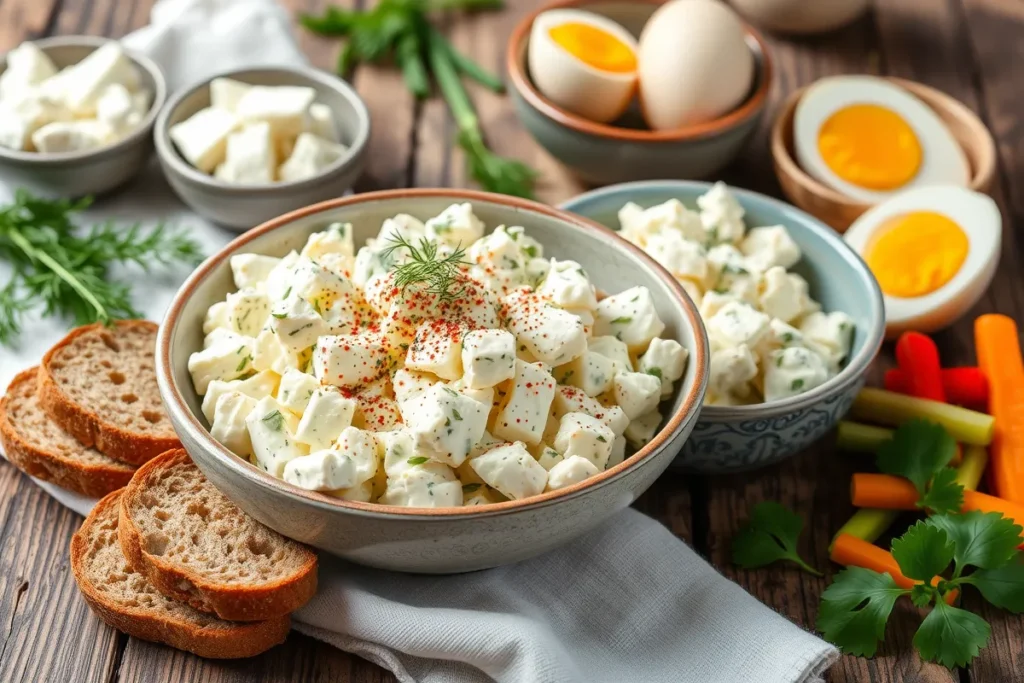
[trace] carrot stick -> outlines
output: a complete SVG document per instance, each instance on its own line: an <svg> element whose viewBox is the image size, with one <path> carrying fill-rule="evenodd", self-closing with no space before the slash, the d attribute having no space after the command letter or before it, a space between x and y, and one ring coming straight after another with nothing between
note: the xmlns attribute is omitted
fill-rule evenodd
<svg viewBox="0 0 1024 683"><path fill-rule="evenodd" d="M976 491L965 490L962 511L998 512L1015 523L1024 527L1024 506L1014 502Z"/></svg>
<svg viewBox="0 0 1024 683"><path fill-rule="evenodd" d="M896 584L902 588L909 589L920 582L903 575L897 562L891 553L869 542L848 534L840 534L834 541L830 551L830 559L838 564L866 568L877 572L890 574ZM957 596L955 591L950 591L944 598L948 604L953 604ZM931 580L931 585L935 586L943 577L937 576Z"/></svg>
<svg viewBox="0 0 1024 683"><path fill-rule="evenodd" d="M944 427L955 440L963 443L984 446L990 443L994 429L992 416L939 402L907 396L875 388L866 388L861 390L851 408L850 415L855 419L878 423L891 426L898 426L909 419L920 418L934 422Z"/></svg>
<svg viewBox="0 0 1024 683"><path fill-rule="evenodd" d="M991 450L990 478L995 495L1012 502L1024 504L1024 359L1022 359L1016 323L1006 316L992 314L979 317L975 323L975 343L979 367L989 381L989 411L996 420L996 429Z"/></svg>
<svg viewBox="0 0 1024 683"><path fill-rule="evenodd" d="M909 375L910 385L907 395L945 403L947 399L941 382L941 366L937 347L931 338L918 332L906 332L899 337L896 346L896 357L899 367Z"/></svg>
<svg viewBox="0 0 1024 683"><path fill-rule="evenodd" d="M851 502L855 507L870 508L908 510L916 510L919 497L918 491L910 481L902 477L884 474L870 473L854 473L851 479Z"/></svg>
<svg viewBox="0 0 1024 683"><path fill-rule="evenodd" d="M985 375L976 367L954 367L942 369L940 374L943 389L948 403L975 408L983 408L987 410L989 395L988 382ZM910 387L910 378L907 372L899 368L895 368L886 371L884 377L884 386L886 390L903 394L911 394Z"/></svg>

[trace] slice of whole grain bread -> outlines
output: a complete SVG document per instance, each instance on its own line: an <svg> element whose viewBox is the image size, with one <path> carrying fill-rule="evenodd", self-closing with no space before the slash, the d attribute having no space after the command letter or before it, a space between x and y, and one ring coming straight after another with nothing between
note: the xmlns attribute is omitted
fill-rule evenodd
<svg viewBox="0 0 1024 683"><path fill-rule="evenodd" d="M16 375L0 402L0 441L8 458L14 465L27 474L90 497L100 497L129 483L136 467L111 458L92 448L82 445L50 419L40 408L36 395L38 368L32 368Z"/></svg>
<svg viewBox="0 0 1024 683"><path fill-rule="evenodd" d="M166 597L159 592L140 574L130 569L122 553L118 540L118 520L122 491L114 491L102 499L73 536L70 549L73 574L85 600L103 621L122 632L146 640L163 643L207 658L236 658L254 656L284 641L290 628L290 617L284 616L264 621L243 623L224 621Z"/></svg>
<svg viewBox="0 0 1024 683"><path fill-rule="evenodd" d="M121 461L138 465L163 452L180 445L162 405L157 386L155 368L155 340L158 326L150 321L118 321L108 328L99 323L74 329L44 356L39 373L38 397L42 409L62 428L83 444Z"/></svg>
<svg viewBox="0 0 1024 683"><path fill-rule="evenodd" d="M126 489L121 501L119 536L123 552L133 568L145 575L161 593L232 621L262 620L290 613L308 601L317 589L317 558L313 552L301 544L284 537L248 516L211 484L181 448L162 454L140 467Z"/></svg>

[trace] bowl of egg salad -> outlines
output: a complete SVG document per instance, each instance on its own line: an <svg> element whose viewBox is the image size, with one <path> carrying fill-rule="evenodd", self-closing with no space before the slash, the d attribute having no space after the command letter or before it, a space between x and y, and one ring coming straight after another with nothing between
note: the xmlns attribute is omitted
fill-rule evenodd
<svg viewBox="0 0 1024 683"><path fill-rule="evenodd" d="M258 520L291 537L360 563L402 571L441 573L467 571L518 561L557 547L631 503L675 458L697 420L706 387L709 352L697 308L677 281L641 249L589 221L534 202L473 191L427 189L377 192L332 200L272 220L238 238L199 267L179 291L161 329L157 353L160 390L182 443L216 486Z"/></svg>
<svg viewBox="0 0 1024 683"><path fill-rule="evenodd" d="M716 184L680 181L653 181L618 184L581 195L561 207L606 225L636 246L641 247L677 278L699 309L710 342L709 381L699 422L675 464L691 471L719 473L754 469L775 463L801 451L834 427L863 385L867 371L882 342L885 324L882 296L874 277L859 256L829 227L792 206L759 194Z"/></svg>

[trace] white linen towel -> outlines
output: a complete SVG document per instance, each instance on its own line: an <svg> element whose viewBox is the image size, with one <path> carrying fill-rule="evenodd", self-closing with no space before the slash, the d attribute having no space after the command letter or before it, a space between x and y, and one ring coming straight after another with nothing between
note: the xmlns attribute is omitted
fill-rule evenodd
<svg viewBox="0 0 1024 683"><path fill-rule="evenodd" d="M818 680L838 655L834 648L781 617L722 576L661 525L629 509L570 545L521 564L463 575L436 577L406 575L362 568L322 553L318 595L294 616L295 629L366 658L392 671L402 683L498 682L503 683L597 683L698 681L702 683L810 683ZM256 64L291 64L304 62L291 33L287 14L270 0L161 0L153 9L151 25L124 38L125 44L154 58L166 72L172 90L230 68ZM154 163L132 187L90 210L84 220L163 221L188 227L210 254L233 236L204 222L177 202ZM45 350L64 335L59 321L34 321L27 327L20 347L0 352L0 386L5 386L18 371L37 363ZM136 304L151 318L159 321L185 272L134 279ZM84 516L95 501L42 482L36 482L60 502ZM0 282L8 274L0 263Z"/></svg>

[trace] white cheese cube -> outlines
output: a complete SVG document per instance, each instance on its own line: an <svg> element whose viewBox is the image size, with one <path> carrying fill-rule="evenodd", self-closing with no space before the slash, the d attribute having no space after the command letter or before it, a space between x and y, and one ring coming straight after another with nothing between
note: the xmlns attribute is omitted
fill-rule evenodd
<svg viewBox="0 0 1024 683"><path fill-rule="evenodd" d="M520 226L507 227L501 226L475 242L466 249L466 259L478 265L471 268L471 276L489 286L500 295L516 287L530 283L527 265L530 260L541 257L543 253L541 246L526 235Z"/></svg>
<svg viewBox="0 0 1024 683"><path fill-rule="evenodd" d="M742 344L752 347L762 339L769 329L770 317L758 311L747 304L731 302L722 307L717 313L705 322L709 339L714 347L723 348L731 348Z"/></svg>
<svg viewBox="0 0 1024 683"><path fill-rule="evenodd" d="M719 245L708 251L708 277L705 283L708 289L712 289L721 294L731 294L742 300L752 304L757 304L758 287L760 276L760 271L752 266L733 245Z"/></svg>
<svg viewBox="0 0 1024 683"><path fill-rule="evenodd" d="M775 266L770 268L762 275L760 285L759 306L765 314L788 323L800 315L803 311L803 295L799 288L798 281L790 277L783 267Z"/></svg>
<svg viewBox="0 0 1024 683"><path fill-rule="evenodd" d="M43 153L64 153L84 151L97 148L112 142L115 138L114 132L106 123L95 120L81 120L77 121L56 121L45 125L32 133L31 138L32 144L36 151Z"/></svg>
<svg viewBox="0 0 1024 683"><path fill-rule="evenodd" d="M301 416L306 408L315 391L321 387L316 378L311 375L295 369L289 369L280 379L279 388L276 397L280 404L292 412Z"/></svg>
<svg viewBox="0 0 1024 683"><path fill-rule="evenodd" d="M743 303L742 299L736 295L727 291L723 292L712 290L708 290L702 297L699 310L702 320L706 321L711 318L727 304L732 303Z"/></svg>
<svg viewBox="0 0 1024 683"><path fill-rule="evenodd" d="M95 113L97 101L106 87L112 84L120 84L132 92L139 88L139 73L118 42L111 42L105 44L91 53L83 60L69 68L64 82L64 101L78 116L83 117Z"/></svg>
<svg viewBox="0 0 1024 683"><path fill-rule="evenodd" d="M334 387L318 386L312 390L296 428L296 440L309 446L313 450L320 450L331 447L346 428L350 427L356 410L356 402L344 396ZM303 397L305 393L299 393L299 399Z"/></svg>
<svg viewBox="0 0 1024 683"><path fill-rule="evenodd" d="M229 329L243 336L256 337L262 329L267 321L270 310L269 300L265 294L253 288L243 288L236 292L228 294L225 304Z"/></svg>
<svg viewBox="0 0 1024 683"><path fill-rule="evenodd" d="M367 333L358 335L334 335L321 337L315 348L313 355L313 365L314 373L321 383L350 388L363 386L375 380L387 370L388 356L388 346L382 336L378 334Z"/></svg>
<svg viewBox="0 0 1024 683"><path fill-rule="evenodd" d="M401 405L403 421L416 442L417 450L437 461L456 467L462 464L486 430L490 404L484 404L441 384L437 384Z"/></svg>
<svg viewBox="0 0 1024 683"><path fill-rule="evenodd" d="M829 379L829 373L824 361L820 356L809 349L793 346L773 352L765 364L764 373L764 399L769 402L778 400L806 392L819 386Z"/></svg>
<svg viewBox="0 0 1024 683"><path fill-rule="evenodd" d="M298 295L292 294L287 298L274 304L270 309L270 328L282 346L293 352L297 352L316 344L318 338L327 334L328 326L310 303Z"/></svg>
<svg viewBox="0 0 1024 683"><path fill-rule="evenodd" d="M449 467L441 463L429 461L420 465L412 467L398 476L389 479L387 489L379 500L380 504L412 507L448 507L461 506L463 502L462 484Z"/></svg>
<svg viewBox="0 0 1024 683"><path fill-rule="evenodd" d="M26 94L0 102L0 145L14 150L28 150L33 148L32 135L45 125L70 119L70 112L33 93Z"/></svg>
<svg viewBox="0 0 1024 683"><path fill-rule="evenodd" d="M203 172L210 173L225 159L228 139L240 122L231 112L215 108L206 108L197 112L187 119L170 127L169 134L182 156L191 164Z"/></svg>
<svg viewBox="0 0 1024 683"><path fill-rule="evenodd" d="M234 453L245 458L250 457L253 453L251 440L245 418L257 407L257 400L245 394L235 391L229 391L220 395L216 402L211 423L210 433L212 437Z"/></svg>
<svg viewBox="0 0 1024 683"><path fill-rule="evenodd" d="M314 102L309 109L309 115L307 123L310 132L320 138L336 143L341 142L332 111L328 105Z"/></svg>
<svg viewBox="0 0 1024 683"><path fill-rule="evenodd" d="M216 404L222 395L232 392L237 392L257 400L274 395L278 389L280 378L276 373L269 371L263 371L255 374L243 380L233 380L229 381L215 380L210 382L204 395L201 408L205 417L212 423L214 419Z"/></svg>
<svg viewBox="0 0 1024 683"><path fill-rule="evenodd" d="M281 478L286 464L294 458L308 455L310 447L295 440L295 434L298 424L298 418L285 409L272 396L261 399L247 417L246 422L252 445L254 463L277 478Z"/></svg>
<svg viewBox="0 0 1024 683"><path fill-rule="evenodd" d="M548 412L555 395L556 382L549 372L538 364L531 364L517 359L516 364L516 372L511 386L495 416L492 432L499 438L509 441L520 441L530 444L539 443L547 418Z"/></svg>
<svg viewBox="0 0 1024 683"><path fill-rule="evenodd" d="M612 451L605 469L611 469L624 461L627 441L624 435L618 435L613 442Z"/></svg>
<svg viewBox="0 0 1024 683"><path fill-rule="evenodd" d="M255 85L244 91L236 104L235 111L242 120L250 122L264 121L270 124L275 139L299 136L305 128L310 107L316 99L316 90L310 87L298 86L265 86Z"/></svg>
<svg viewBox="0 0 1024 683"><path fill-rule="evenodd" d="M351 223L335 222L330 224L322 231L311 234L302 250L301 255L317 262L329 255L337 255L345 257L346 261L354 258L355 254L353 232L353 227Z"/></svg>
<svg viewBox="0 0 1024 683"><path fill-rule="evenodd" d="M6 67L0 78L0 98L5 99L19 96L32 87L41 83L57 73L56 67L47 55L36 44L29 42L24 42L6 54Z"/></svg>
<svg viewBox="0 0 1024 683"><path fill-rule="evenodd" d="M237 289L250 288L262 289L271 272L280 263L282 259L257 254L246 253L234 255L229 259L235 285Z"/></svg>
<svg viewBox="0 0 1024 683"><path fill-rule="evenodd" d="M276 154L269 124L265 122L256 122L244 125L241 129L230 134L227 139L225 160L217 169L217 177L230 183L250 185L271 183L275 180L276 166Z"/></svg>
<svg viewBox="0 0 1024 683"><path fill-rule="evenodd" d="M744 399L749 393L749 383L757 374L756 360L748 346L743 343L738 346L729 348L723 348L713 351L709 363L709 378L708 387L711 394L716 397L735 396Z"/></svg>
<svg viewBox="0 0 1024 683"><path fill-rule="evenodd" d="M96 118L107 125L116 133L122 135L127 134L141 123L148 110L148 96L144 93L132 93L125 87L117 82L104 87L96 103Z"/></svg>
<svg viewBox="0 0 1024 683"><path fill-rule="evenodd" d="M316 175L322 170L333 164L347 153L348 149L343 145L326 140L309 133L301 133L296 140L295 146L285 162L278 167L278 175L280 180L286 182L298 181Z"/></svg>
<svg viewBox="0 0 1024 683"><path fill-rule="evenodd" d="M743 219L745 211L735 198L729 193L728 188L723 182L717 182L709 191L697 199L701 221L707 233L707 241L713 243L738 243L743 238L745 231Z"/></svg>
<svg viewBox="0 0 1024 683"><path fill-rule="evenodd" d="M678 233L688 240L703 243L707 237L699 214L688 209L678 199L671 199L661 204L645 209L631 202L623 206L618 215L622 234L628 240L646 248L648 238L655 235L672 232Z"/></svg>
<svg viewBox="0 0 1024 683"><path fill-rule="evenodd" d="M680 232L665 232L650 237L645 248L649 255L657 261L676 277L703 284L707 281L708 267L705 248L699 243L685 239Z"/></svg>
<svg viewBox="0 0 1024 683"><path fill-rule="evenodd" d="M570 385L580 389L589 396L593 397L603 393L611 387L616 373L615 361L601 354L588 350L578 358L556 369L555 374L560 383Z"/></svg>
<svg viewBox="0 0 1024 683"><path fill-rule="evenodd" d="M220 77L212 80L209 85L211 106L234 113L237 109L238 103L247 92L253 87L249 84L230 78Z"/></svg>
<svg viewBox="0 0 1024 683"><path fill-rule="evenodd" d="M588 351L604 356L613 362L614 373L633 371L633 365L628 348L624 342L613 336L595 336L588 341Z"/></svg>
<svg viewBox="0 0 1024 683"><path fill-rule="evenodd" d="M547 480L547 472L530 454L523 443L514 443L504 446L499 446L470 461L471 466L483 481L509 499L517 500L540 494L544 490Z"/></svg>
<svg viewBox="0 0 1024 683"><path fill-rule="evenodd" d="M289 461L285 466L283 472L283 480L304 489L315 491L325 491L350 488L357 485L355 467L351 458L334 450L321 450Z"/></svg>
<svg viewBox="0 0 1024 683"><path fill-rule="evenodd" d="M417 372L406 368L402 368L396 371L392 379L393 392L397 401L401 404L428 389L440 380L435 376L428 373Z"/></svg>
<svg viewBox="0 0 1024 683"><path fill-rule="evenodd" d="M266 275L263 288L268 294L272 302L278 301L287 297L293 288L293 281L295 277L295 269L301 258L297 251L293 250L279 260Z"/></svg>
<svg viewBox="0 0 1024 683"><path fill-rule="evenodd" d="M374 499L372 482L368 481L352 487L325 492L329 495L343 500L367 503L373 502Z"/></svg>
<svg viewBox="0 0 1024 683"><path fill-rule="evenodd" d="M591 461L599 471L604 469L610 456L615 436L611 429L597 419L581 412L567 413L561 418L558 430L554 438L554 448L567 459L577 455Z"/></svg>
<svg viewBox="0 0 1024 683"><path fill-rule="evenodd" d="M657 432L662 420L661 414L655 410L631 421L624 434L625 438L630 444L636 448L641 448L651 441Z"/></svg>
<svg viewBox="0 0 1024 683"><path fill-rule="evenodd" d="M587 336L582 321L576 316L569 312L548 304L533 294L519 295L515 293L506 299L508 311L508 329L516 338L517 343L526 347L527 351L540 361L555 366L564 364L580 356L587 349Z"/></svg>
<svg viewBox="0 0 1024 683"><path fill-rule="evenodd" d="M388 477L397 477L410 468L423 463L430 459L425 454L418 452L415 439L409 430L403 427L395 430L379 432L376 435L383 448L383 467Z"/></svg>
<svg viewBox="0 0 1024 683"><path fill-rule="evenodd" d="M638 286L608 297L598 303L595 313L594 336L613 336L624 342L631 351L642 351L650 341L661 334L665 326L658 316L650 291L646 287Z"/></svg>
<svg viewBox="0 0 1024 683"><path fill-rule="evenodd" d="M356 482L361 483L373 479L382 465L381 461L382 451L381 446L374 434L354 427L346 427L341 433L333 449L351 458L355 468Z"/></svg>
<svg viewBox="0 0 1024 683"><path fill-rule="evenodd" d="M443 379L452 380L459 379L463 375L462 356L464 327L457 322L439 319L434 319L423 323L417 328L414 339L406 354L405 365L409 369L432 373Z"/></svg>
<svg viewBox="0 0 1024 683"><path fill-rule="evenodd" d="M504 496L487 486L481 482L474 482L462 485L463 493L463 506L470 506L489 505L507 500Z"/></svg>
<svg viewBox="0 0 1024 683"><path fill-rule="evenodd" d="M252 367L259 372L271 371L281 376L290 369L297 369L301 367L298 354L282 344L271 329L263 329L255 339L253 354Z"/></svg>
<svg viewBox="0 0 1024 683"><path fill-rule="evenodd" d="M459 380L449 383L450 388L460 393L488 406L492 406L495 401L495 391L494 387L479 389L468 388L463 378Z"/></svg>
<svg viewBox="0 0 1024 683"><path fill-rule="evenodd" d="M492 387L515 376L516 340L512 333L499 329L473 330L466 334L462 341L461 361L464 372L464 380L468 388L479 389Z"/></svg>
<svg viewBox="0 0 1024 683"><path fill-rule="evenodd" d="M592 311L597 305L596 291L580 264L574 261L560 261L552 259L546 274L537 289L537 293L557 306L564 309Z"/></svg>
<svg viewBox="0 0 1024 683"><path fill-rule="evenodd" d="M291 274L284 282L283 299L292 294L299 296L308 301L321 315L341 298L352 296L356 292L352 282L324 265L305 256L299 256L291 267ZM274 281L275 289L279 288L282 283ZM268 292L274 297L268 286Z"/></svg>
<svg viewBox="0 0 1024 683"><path fill-rule="evenodd" d="M553 467L564 460L564 457L553 448L542 444L537 458L538 463L546 470L550 472Z"/></svg>
<svg viewBox="0 0 1024 683"><path fill-rule="evenodd" d="M357 404L357 410L353 425L365 430L373 432L381 432L394 429L401 424L401 411L398 403L391 397L386 376L373 381L362 389L353 397Z"/></svg>
<svg viewBox="0 0 1024 683"><path fill-rule="evenodd" d="M613 384L613 394L616 402L631 420L649 412L655 409L660 401L662 385L660 379L650 374L638 372L616 374Z"/></svg>
<svg viewBox="0 0 1024 683"><path fill-rule="evenodd" d="M759 227L751 229L740 244L740 248L748 263L758 270L765 271L773 267L790 268L800 261L801 255L799 247L791 237L785 227L778 225L767 227Z"/></svg>
<svg viewBox="0 0 1024 683"><path fill-rule="evenodd" d="M484 223L474 215L471 204L467 202L460 204L452 204L438 215L428 220L425 224L425 233L427 238L453 247L461 246L464 250L482 237L484 232Z"/></svg>
<svg viewBox="0 0 1024 683"><path fill-rule="evenodd" d="M803 319L799 328L805 339L827 349L831 358L835 359L836 363L847 357L850 351L854 326L852 318L845 313L837 311L828 314L817 312L812 313Z"/></svg>
<svg viewBox="0 0 1024 683"><path fill-rule="evenodd" d="M419 240L425 236L426 232L425 224L418 219L408 214L401 213L384 220L376 239L387 247L387 242L392 242L399 238L414 244L418 244Z"/></svg>
<svg viewBox="0 0 1024 683"><path fill-rule="evenodd" d="M661 395L664 397L671 394L674 382L678 381L683 375L688 355L688 351L676 341L656 338L651 343L646 352L638 359L637 370L656 377L661 381Z"/></svg>
<svg viewBox="0 0 1024 683"><path fill-rule="evenodd" d="M248 374L255 369L252 364L255 340L248 337L237 337L225 339L201 351L192 353L189 358L188 367L197 393L201 395L206 393L209 385L213 380L233 380Z"/></svg>
<svg viewBox="0 0 1024 683"><path fill-rule="evenodd" d="M566 414L576 412L584 413L597 419L610 428L616 436L621 435L629 423L629 419L621 407L617 406L604 406L595 399L588 396L580 389L569 386L559 386L555 394L552 405L552 415L559 419Z"/></svg>
<svg viewBox="0 0 1024 683"><path fill-rule="evenodd" d="M554 465L549 471L546 490L552 491L574 485L600 472L601 468L597 467L591 460L577 455L573 455Z"/></svg>
<svg viewBox="0 0 1024 683"><path fill-rule="evenodd" d="M680 284L689 298L695 303L699 303L704 295L704 288L702 283L697 283L691 280L683 279L685 280L680 280Z"/></svg>

